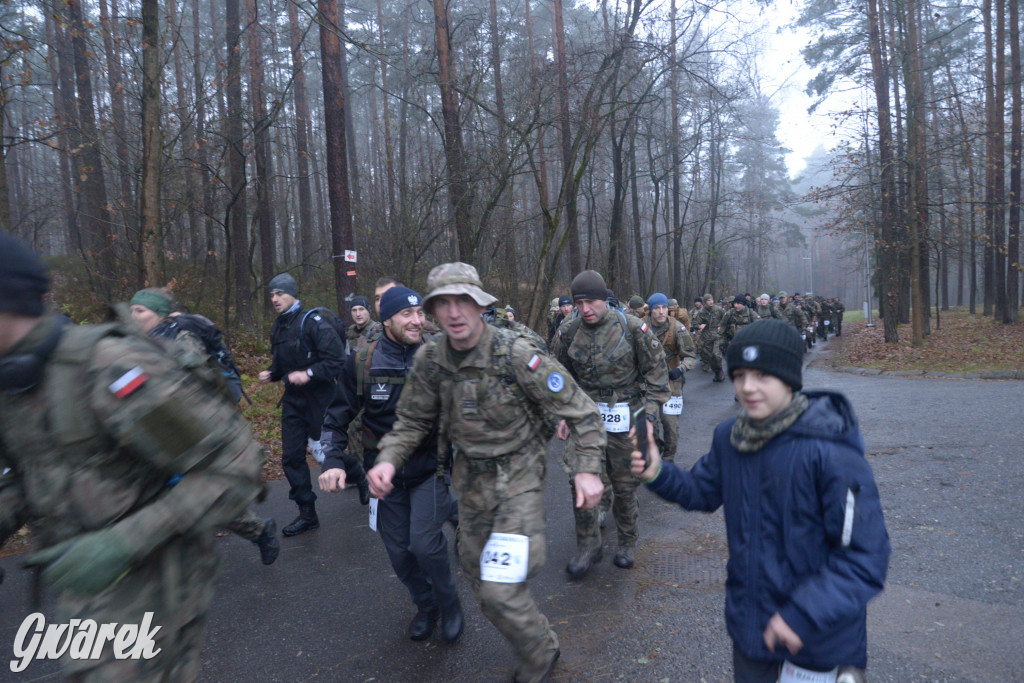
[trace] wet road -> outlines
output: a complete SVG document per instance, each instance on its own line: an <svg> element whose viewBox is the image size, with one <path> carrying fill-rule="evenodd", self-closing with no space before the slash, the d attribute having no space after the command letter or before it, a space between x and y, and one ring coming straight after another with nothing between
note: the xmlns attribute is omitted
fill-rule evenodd
<svg viewBox="0 0 1024 683"><path fill-rule="evenodd" d="M805 372L805 386L846 392L857 411L880 490L893 550L886 592L869 606L869 677L872 683L1024 681L1024 496L1024 382L855 376L825 370L819 343ZM232 536L218 539L225 561L203 655L203 681L508 681L514 660L506 643L475 606L466 580L458 578L468 625L459 643L446 646L437 635L422 644L409 641L404 630L414 612L405 590L392 573L382 544L368 528L365 510L353 491L318 499L321 529L282 542L282 554L275 565L262 567L253 545ZM609 560L616 540L613 528L605 530L606 558L581 583L568 582L563 569L575 548L567 478L560 466L560 445L552 450L546 499L548 512L547 565L530 587L561 639L562 654L555 681L731 681L731 647L722 616L726 549L723 516L684 512L641 489L641 538L634 570L617 569ZM690 465L709 448L713 426L735 412L730 384L711 384L709 373L688 372L678 463ZM1 588L0 641L9 660L15 632L28 612L28 578L14 557L0 561L8 576ZM287 524L295 514L284 482L275 482L261 512ZM0 661L0 680L56 680L54 663L37 662L17 677Z"/></svg>

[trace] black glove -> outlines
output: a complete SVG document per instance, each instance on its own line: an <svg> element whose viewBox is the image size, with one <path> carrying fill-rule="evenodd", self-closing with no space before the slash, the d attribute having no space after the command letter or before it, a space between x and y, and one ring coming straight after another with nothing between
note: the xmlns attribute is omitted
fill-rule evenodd
<svg viewBox="0 0 1024 683"><path fill-rule="evenodd" d="M674 381L682 377L683 371L679 368L676 368L669 370L668 376L670 380Z"/></svg>

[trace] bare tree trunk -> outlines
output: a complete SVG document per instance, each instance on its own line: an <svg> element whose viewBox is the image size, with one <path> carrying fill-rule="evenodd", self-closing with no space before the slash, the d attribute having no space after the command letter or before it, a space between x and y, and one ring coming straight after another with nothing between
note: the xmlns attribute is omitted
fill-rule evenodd
<svg viewBox="0 0 1024 683"><path fill-rule="evenodd" d="M122 208L122 223L126 235L136 230L135 221L130 219L130 213L134 204L132 193L127 134L124 80L121 67L120 55L115 37L118 30L118 8L115 0L111 4L112 15L108 14L107 0L99 0L100 19L107 66L107 76L111 109L111 122L113 126L117 171L120 181L121 196L117 202Z"/></svg>
<svg viewBox="0 0 1024 683"><path fill-rule="evenodd" d="M6 100L0 96L0 232L9 233L14 232L11 217L11 209L7 173L7 161L8 153L3 143L6 114ZM3 83L3 63L0 61L0 83Z"/></svg>
<svg viewBox="0 0 1024 683"><path fill-rule="evenodd" d="M672 119L670 127L671 162L672 224L669 236L672 247L672 266L670 282L670 290L677 293L681 285L682 269L682 240L680 216L680 165L679 146L680 142L679 131L679 78L676 51L676 44L678 39L677 26L677 7L676 0L672 0L670 11L671 32L670 41L670 90L671 104L670 111Z"/></svg>
<svg viewBox="0 0 1024 683"><path fill-rule="evenodd" d="M645 294L645 259L642 240L640 207L636 153L636 146L637 126L634 121L631 126L628 155L629 163L629 176L631 199L632 230L634 237L635 257L634 259L637 265L637 284L640 289L641 295ZM654 259L651 259L652 272L654 268Z"/></svg>
<svg viewBox="0 0 1024 683"><path fill-rule="evenodd" d="M344 121L346 140L346 152L348 160L348 169L350 193L350 207L354 207L352 213L353 235L356 227L362 227L364 218L362 214L362 198L360 184L358 141L355 130L354 117L350 108L346 108ZM351 101L351 92L348 81L347 50L341 49L339 54L340 60L342 92L346 102ZM338 16L339 26L344 26L346 19L346 0L338 0Z"/></svg>
<svg viewBox="0 0 1024 683"><path fill-rule="evenodd" d="M575 171L572 161L572 138L569 113L569 96L563 12L563 0L553 0L552 6L553 18L553 43L559 102L559 124L562 146L563 176L570 176L562 182L570 188L565 209L570 271L574 276L583 269L582 257L578 229L578 212L577 208L578 182L572 177Z"/></svg>
<svg viewBox="0 0 1024 683"><path fill-rule="evenodd" d="M83 137L80 155L79 175L82 201L80 213L86 245L96 263L101 295L108 297L113 295L112 282L115 271L110 235L112 223L108 203L97 129L85 26L82 16L80 0L67 0L71 19L72 46L74 54L74 68L76 77L79 124Z"/></svg>
<svg viewBox="0 0 1024 683"><path fill-rule="evenodd" d="M895 222L897 217L895 177L893 166L892 137L889 95L889 74L881 41L882 29L877 0L869 0L869 40L878 120L880 179L882 204L880 238L875 242L880 253L879 265L882 275L880 300L883 304L884 338L887 343L898 343L899 295L899 285L896 264L896 256L898 249L895 232Z"/></svg>
<svg viewBox="0 0 1024 683"><path fill-rule="evenodd" d="M199 180L198 163L195 156L196 149L195 121L190 122L190 114L181 48L182 41L177 4L179 0L166 0L166 4L169 27L175 37L172 47L177 101L177 119L181 128L182 156L186 163L184 174L185 191L184 196L187 225L187 240L191 260L195 263L204 250L204 244L197 207L199 194Z"/></svg>
<svg viewBox="0 0 1024 683"><path fill-rule="evenodd" d="M378 16L377 20L380 57L379 64L381 72L381 90L383 103L382 107L383 117L384 163L387 188L387 196L388 218L389 223L395 220L396 205L395 184L394 154L391 133L391 121L389 100L388 76L384 32L384 13L382 0L377 0Z"/></svg>
<svg viewBox="0 0 1024 683"><path fill-rule="evenodd" d="M333 255L340 256L354 245L352 226L352 219L348 188L348 172L346 162L346 144L344 127L346 104L342 80L340 30L337 7L333 0L317 0L318 19L321 50L327 173ZM356 291L356 278L347 276L346 262L341 258L333 258L337 297L337 312L342 316L347 310L347 297Z"/></svg>
<svg viewBox="0 0 1024 683"><path fill-rule="evenodd" d="M469 263L474 259L477 245L476 235L470 223L473 192L466 177L459 108L456 98L455 86L457 81L454 63L452 59L448 18L445 0L433 0L436 47L438 58L439 81L444 129L444 142L449 188L449 199L454 219L460 259Z"/></svg>
<svg viewBox="0 0 1024 683"><path fill-rule="evenodd" d="M229 280L235 289L236 320L245 330L252 330L255 325L252 311L246 188L246 166L242 125L243 113L241 74L241 41L239 0L225 0L226 37L227 59L225 81L227 115L224 120L224 135L228 147L228 185L230 193L228 200L228 220L224 221L229 226L231 262L233 275Z"/></svg>
<svg viewBox="0 0 1024 683"><path fill-rule="evenodd" d="M163 276L161 259L163 238L160 222L160 186L162 146L161 115L161 89L160 85L162 50L159 28L159 0L142 0L142 41L143 63L142 114L142 179L140 197L140 211L145 270L143 279L146 286L157 286L163 283Z"/></svg>
<svg viewBox="0 0 1024 683"><path fill-rule="evenodd" d="M302 50L302 39L303 35L298 23L296 4L288 1L286 5L290 31L290 43L293 72L293 92L296 117L296 148L298 184L300 253L299 259L302 265L302 277L305 282L310 282L312 277L313 228L312 199L308 145L308 136L310 117L304 68L305 61Z"/></svg>
<svg viewBox="0 0 1024 683"><path fill-rule="evenodd" d="M247 41L250 69L250 84L249 93L253 116L255 174L254 181L259 225L261 277L264 287L275 274L276 233L271 180L273 174L270 150L269 120L267 115L264 91L264 79L262 39L259 13L256 0L246 0ZM269 297L261 297L265 313L271 312Z"/></svg>
<svg viewBox="0 0 1024 683"><path fill-rule="evenodd" d="M1006 301L1003 322L1016 322L1019 316L1020 248L1022 178L1021 172L1022 154L1022 79L1020 45L1019 4L1016 0L1009 0L1009 13L1011 73L1010 77L1011 97L1011 138L1009 204L1009 231L1007 244Z"/></svg>
<svg viewBox="0 0 1024 683"><path fill-rule="evenodd" d="M922 255L921 244L925 239L928 221L926 159L925 146L924 95L921 77L918 37L918 24L916 0L905 0L903 68L906 85L907 135L907 162L909 173L907 211L909 229L911 261L910 266L912 313L912 345L916 347L923 345L924 337L925 317L928 313L924 291L927 285L922 279Z"/></svg>
<svg viewBox="0 0 1024 683"><path fill-rule="evenodd" d="M72 191L72 164L69 152L71 147L69 139L69 127L73 125L73 120L67 121L64 115L69 109L63 98L61 83L61 69L58 65L59 57L55 48L56 40L54 33L54 12L48 8L44 8L44 26L47 44L47 60L51 82L51 93L53 100L53 108L57 119L60 123L57 137L61 187L62 191L66 239L67 245L78 245L78 234L74 198Z"/></svg>

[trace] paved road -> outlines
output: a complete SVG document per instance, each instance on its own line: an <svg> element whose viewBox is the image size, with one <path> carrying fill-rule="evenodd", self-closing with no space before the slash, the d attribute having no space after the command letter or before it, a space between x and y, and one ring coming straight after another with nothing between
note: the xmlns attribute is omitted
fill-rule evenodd
<svg viewBox="0 0 1024 683"><path fill-rule="evenodd" d="M828 371L821 360L827 349L813 352L804 386L845 391L858 412L881 493L893 550L886 592L869 606L869 674L873 683L919 681L968 683L1024 681L1024 534L1021 522L1024 481L1024 382L862 377ZM353 492L319 498L321 529L284 541L280 559L271 567L260 566L254 546L231 535L219 540L225 561L204 651L203 681L505 681L514 662L502 638L480 613L464 580L459 581L467 617L466 634L452 647L438 639L412 644L403 630L414 612ZM722 617L726 548L722 515L687 513L641 490L641 539L634 571L620 570L605 559L582 583L568 583L563 569L575 549L567 478L558 465L560 448L552 451L548 489L548 562L531 588L562 641L562 657L556 672L558 681L731 681L731 648ZM709 374L689 372L678 462L691 464L709 448L713 425L735 412L730 385L711 383ZM9 660L15 632L29 610L27 577L14 557L0 561L8 576L0 591L0 642ZM263 512L286 524L295 515L283 482L275 482ZM56 680L55 665L39 661L16 679L0 661L0 680ZM606 530L606 546L614 546L614 531Z"/></svg>

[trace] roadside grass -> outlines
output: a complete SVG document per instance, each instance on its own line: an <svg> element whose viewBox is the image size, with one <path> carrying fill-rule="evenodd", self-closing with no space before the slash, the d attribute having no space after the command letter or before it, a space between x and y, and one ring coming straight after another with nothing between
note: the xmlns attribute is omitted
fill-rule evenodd
<svg viewBox="0 0 1024 683"><path fill-rule="evenodd" d="M932 333L925 338L923 347L917 348L911 347L911 325L898 325L899 344L889 344L884 341L883 321L876 319L874 328L867 328L862 314L857 315L861 320L850 321L850 315L844 316L844 335L829 342L833 352L831 362L834 367L852 366L890 371L905 370L926 370L940 372L979 372L993 370L1024 370L1024 322L1004 324L991 318L956 310L943 312L938 328L934 317L931 322Z"/></svg>

